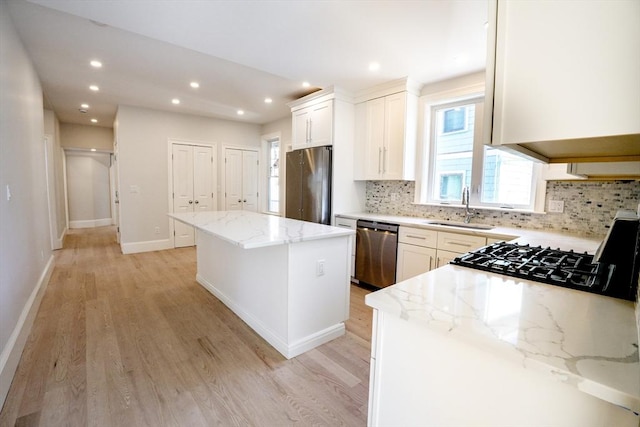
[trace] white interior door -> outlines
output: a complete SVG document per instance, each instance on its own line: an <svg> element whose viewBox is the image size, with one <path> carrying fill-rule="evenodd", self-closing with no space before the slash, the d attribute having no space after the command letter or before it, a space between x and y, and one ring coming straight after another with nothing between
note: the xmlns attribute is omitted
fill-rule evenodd
<svg viewBox="0 0 640 427"><path fill-rule="evenodd" d="M243 209L256 212L258 211L258 176L259 172L258 159L258 151L243 151L242 167L242 191Z"/></svg>
<svg viewBox="0 0 640 427"><path fill-rule="evenodd" d="M258 154L258 150L247 150L227 148L225 151L225 210L245 210L258 211L258 195L259 177Z"/></svg>
<svg viewBox="0 0 640 427"><path fill-rule="evenodd" d="M242 150L228 148L225 151L225 210L242 210Z"/></svg>
<svg viewBox="0 0 640 427"><path fill-rule="evenodd" d="M194 161L193 146L173 144L172 148L173 188L173 213L180 213L193 212L194 208ZM174 234L175 238L174 247L194 246L195 242L194 231L193 227L174 220Z"/></svg>
<svg viewBox="0 0 640 427"><path fill-rule="evenodd" d="M214 210L214 196L213 179L214 175L213 158L213 147L193 146L193 183L194 211L209 211Z"/></svg>

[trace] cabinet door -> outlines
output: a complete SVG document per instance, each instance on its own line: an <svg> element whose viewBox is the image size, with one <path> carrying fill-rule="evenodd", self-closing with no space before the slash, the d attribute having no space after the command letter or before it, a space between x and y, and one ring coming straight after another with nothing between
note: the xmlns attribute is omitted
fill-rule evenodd
<svg viewBox="0 0 640 427"><path fill-rule="evenodd" d="M365 168L365 175L366 179L380 179L383 174L383 156L384 140L385 118L385 98L379 98L366 102L365 126L364 135L364 153L360 153L364 156ZM356 161L363 161L356 156Z"/></svg>
<svg viewBox="0 0 640 427"><path fill-rule="evenodd" d="M308 129L309 123L309 119L311 115L311 111L308 107L297 111L293 113L292 124L292 139L293 137L292 145L293 149L307 148L309 139Z"/></svg>
<svg viewBox="0 0 640 427"><path fill-rule="evenodd" d="M401 243L399 243L398 246L396 281L397 282L408 279L429 271L435 267L436 251L435 249Z"/></svg>
<svg viewBox="0 0 640 427"><path fill-rule="evenodd" d="M384 135L384 140L382 170L384 179L395 180L403 179L405 135L405 125L407 92L401 92L401 93L390 95L385 98ZM412 162L414 158L405 160Z"/></svg>
<svg viewBox="0 0 640 427"><path fill-rule="evenodd" d="M459 256L463 254L461 253L443 250L438 249L437 251L436 262L436 267L438 268L443 266L449 263L450 261Z"/></svg>
<svg viewBox="0 0 640 427"><path fill-rule="evenodd" d="M509 144L640 133L640 47L640 1L530 1L498 0L495 64L495 81L492 143L497 144ZM576 149L580 153L584 148L577 144Z"/></svg>
<svg viewBox="0 0 640 427"><path fill-rule="evenodd" d="M324 146L332 144L333 125L333 100L327 100L311 107L311 115L309 121L309 146Z"/></svg>

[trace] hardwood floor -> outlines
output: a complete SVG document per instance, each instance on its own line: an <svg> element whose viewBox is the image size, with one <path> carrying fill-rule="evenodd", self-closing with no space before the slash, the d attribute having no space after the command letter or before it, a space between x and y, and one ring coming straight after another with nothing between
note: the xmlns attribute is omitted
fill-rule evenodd
<svg viewBox="0 0 640 427"><path fill-rule="evenodd" d="M196 282L195 248L187 248L122 256L114 239L114 229L106 228L71 230L65 240L64 249L56 252L56 264L8 395L0 415L0 426L262 426L310 425L343 426L366 426L371 328L371 310L364 305L364 295L370 291L351 286L351 314L346 335L288 361Z"/></svg>

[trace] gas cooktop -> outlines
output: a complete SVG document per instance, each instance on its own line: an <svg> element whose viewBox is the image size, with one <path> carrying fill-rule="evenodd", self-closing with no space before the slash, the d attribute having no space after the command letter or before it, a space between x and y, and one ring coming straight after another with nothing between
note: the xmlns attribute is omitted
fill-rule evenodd
<svg viewBox="0 0 640 427"><path fill-rule="evenodd" d="M502 242L498 242L463 255L454 259L451 263L457 265L554 285L601 294L605 294L614 267L592 262L593 256L586 253L578 253L556 249L529 246Z"/></svg>

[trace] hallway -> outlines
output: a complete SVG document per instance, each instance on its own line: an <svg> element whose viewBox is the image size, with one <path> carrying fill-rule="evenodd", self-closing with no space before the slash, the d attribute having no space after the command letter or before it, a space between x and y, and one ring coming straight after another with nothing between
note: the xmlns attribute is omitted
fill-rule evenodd
<svg viewBox="0 0 640 427"><path fill-rule="evenodd" d="M56 264L0 417L0 426L85 426L165 426L254 425L259 426L306 425L366 425L369 366L371 311L363 302L365 290L352 286L351 318L347 323L347 335L290 360L286 360L195 281L195 248L186 248L122 256L112 227L70 230L63 249L56 252Z"/></svg>

